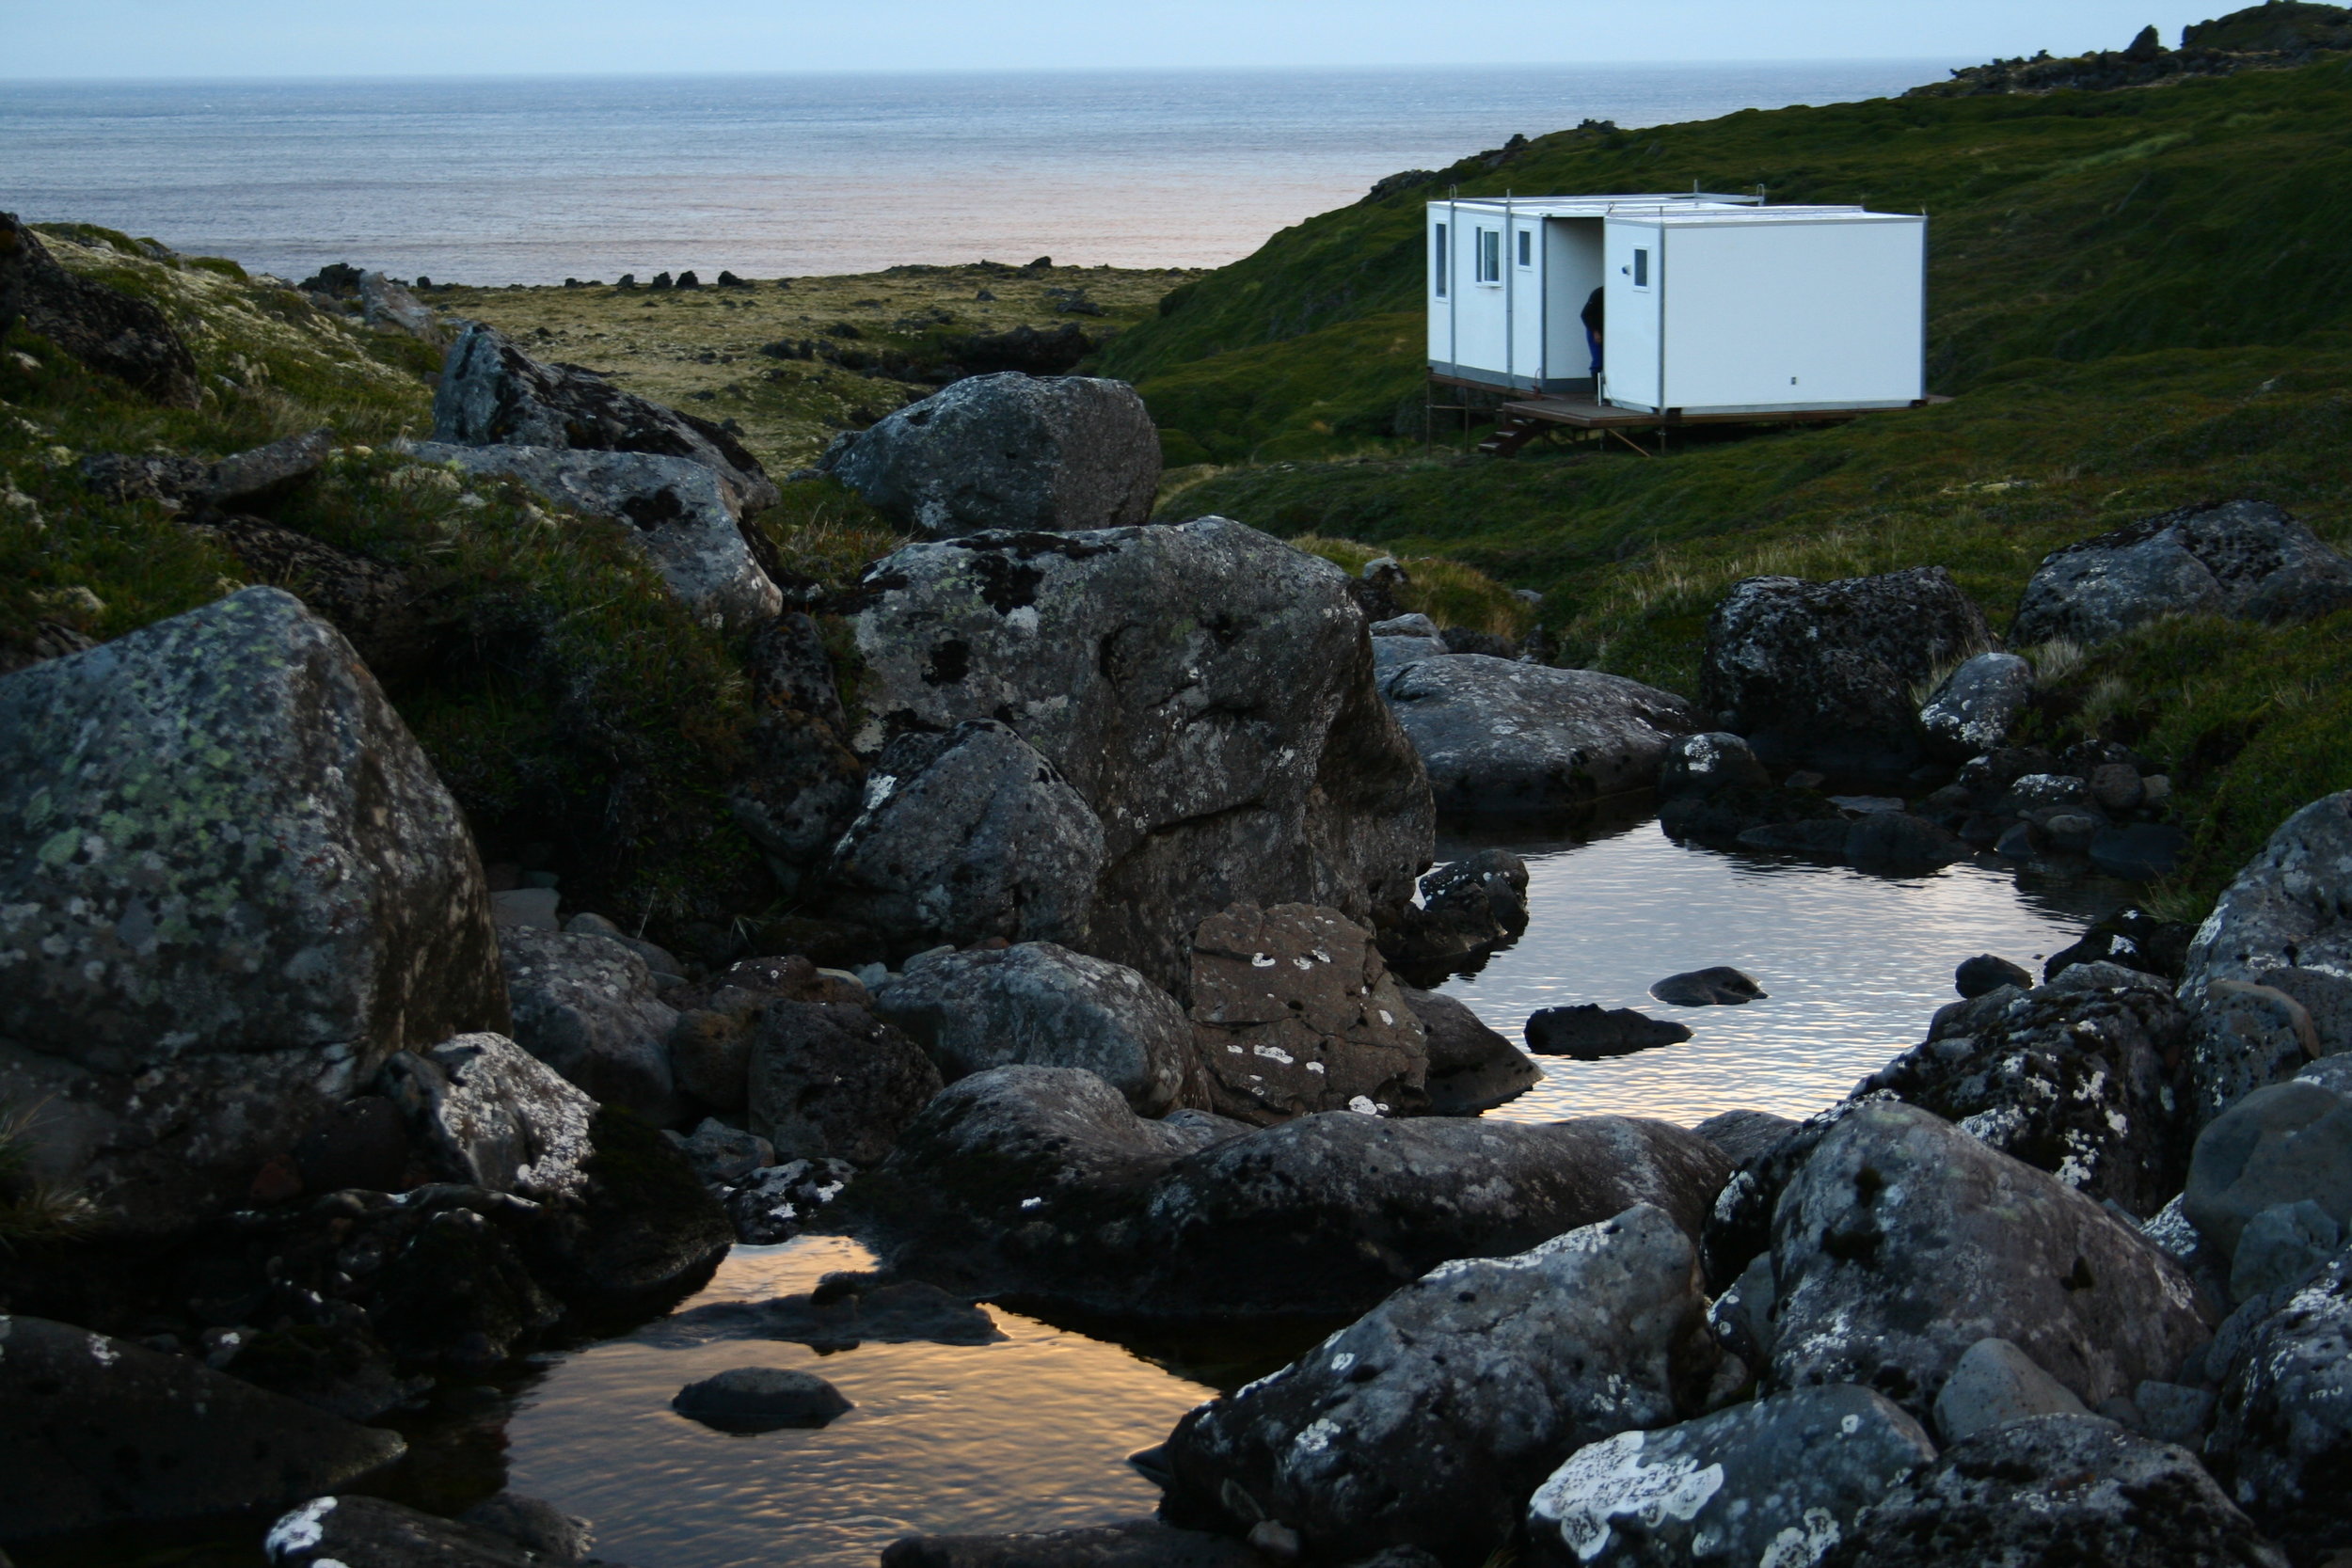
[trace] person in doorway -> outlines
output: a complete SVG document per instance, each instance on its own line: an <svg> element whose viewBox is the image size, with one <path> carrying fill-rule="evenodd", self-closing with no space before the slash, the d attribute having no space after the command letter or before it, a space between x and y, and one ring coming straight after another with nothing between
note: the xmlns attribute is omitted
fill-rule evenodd
<svg viewBox="0 0 2352 1568"><path fill-rule="evenodd" d="M1581 318L1587 335L1593 375L1597 382L1602 371L1604 356L1604 331L1605 288L1596 288L1581 309Z"/></svg>

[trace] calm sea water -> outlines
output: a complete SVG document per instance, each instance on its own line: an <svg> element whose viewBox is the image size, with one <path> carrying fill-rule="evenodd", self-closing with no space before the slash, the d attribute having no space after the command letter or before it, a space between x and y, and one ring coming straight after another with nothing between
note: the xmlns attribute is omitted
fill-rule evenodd
<svg viewBox="0 0 2352 1568"><path fill-rule="evenodd" d="M1094 72L98 84L0 83L0 206L32 220L93 221L294 277L338 259L452 282L537 283L688 267L764 277L873 271L896 263L1031 260L1128 266L1223 264L1254 250L1273 231L1360 196L1377 179L1597 118L1634 127L1708 119L1743 108L1863 100L1944 76L1950 60L1297 71Z"/></svg>

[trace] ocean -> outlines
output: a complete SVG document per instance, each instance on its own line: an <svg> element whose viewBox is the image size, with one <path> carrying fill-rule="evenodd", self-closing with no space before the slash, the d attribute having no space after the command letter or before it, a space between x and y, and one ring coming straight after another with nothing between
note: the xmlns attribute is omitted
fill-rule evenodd
<svg viewBox="0 0 2352 1568"><path fill-rule="evenodd" d="M867 272L898 263L1053 259L1067 265L1215 266L1241 258L1280 229L1360 197L1376 179L1597 119L1631 128L1714 118L1741 108L1865 100L1944 76L1950 60L1881 60L1744 65L1531 67L1263 71L1087 71L151 83L0 83L0 206L32 221L92 221L296 279L333 261L469 284L545 283L690 268L765 277Z"/></svg>

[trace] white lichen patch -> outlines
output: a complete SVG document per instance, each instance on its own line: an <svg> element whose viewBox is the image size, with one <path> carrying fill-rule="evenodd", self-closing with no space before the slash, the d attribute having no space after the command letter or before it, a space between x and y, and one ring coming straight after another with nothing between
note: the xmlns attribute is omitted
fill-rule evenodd
<svg viewBox="0 0 2352 1568"><path fill-rule="evenodd" d="M1597 1558L1610 1542L1615 1519L1635 1520L1653 1531L1669 1520L1686 1523L1693 1519L1723 1487L1724 1474L1721 1465L1699 1465L1684 1455L1665 1455L1653 1465L1642 1462L1648 1434L1635 1430L1580 1449L1538 1489L1531 1504L1531 1514L1556 1528L1563 1544L1584 1562Z"/></svg>

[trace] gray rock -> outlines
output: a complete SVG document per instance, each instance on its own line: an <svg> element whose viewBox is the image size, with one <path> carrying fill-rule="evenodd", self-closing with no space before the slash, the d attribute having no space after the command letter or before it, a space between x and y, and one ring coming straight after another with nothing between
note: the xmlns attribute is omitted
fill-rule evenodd
<svg viewBox="0 0 2352 1568"><path fill-rule="evenodd" d="M1795 1130L1798 1124L1790 1119L1764 1112L1744 1109L1724 1112L1704 1119L1692 1131L1714 1145L1736 1164L1743 1164L1768 1151Z"/></svg>
<svg viewBox="0 0 2352 1568"><path fill-rule="evenodd" d="M1770 789L1772 778L1741 737L1723 731L1676 736L1667 746L1656 786L1661 800L1708 795L1724 788Z"/></svg>
<svg viewBox="0 0 2352 1568"><path fill-rule="evenodd" d="M1116 1525L1003 1535L908 1536L894 1542L882 1553L882 1568L1265 1568L1267 1560L1242 1541L1211 1532L1175 1529L1152 1519Z"/></svg>
<svg viewBox="0 0 2352 1568"><path fill-rule="evenodd" d="M459 1522L500 1535L539 1557L540 1560L565 1568L583 1562L594 1544L594 1530L588 1520L565 1513L548 1501L504 1490L466 1511Z"/></svg>
<svg viewBox="0 0 2352 1568"><path fill-rule="evenodd" d="M2197 1139L2183 1198L2184 1210L2201 1234L2227 1258L2234 1259L2244 1227L2256 1215L2278 1205L2311 1199L2341 1226L2352 1222L2352 1099L2315 1083L2296 1080L2257 1088L2206 1126Z"/></svg>
<svg viewBox="0 0 2352 1568"><path fill-rule="evenodd" d="M437 313L421 304L408 289L379 271L362 271L358 287L362 316L367 325L393 328L437 347L445 345L450 335L442 326Z"/></svg>
<svg viewBox="0 0 2352 1568"><path fill-rule="evenodd" d="M1701 673L1701 707L1718 725L1746 736L1758 757L1771 768L1807 765L1840 773L1898 776L1917 763L1919 745L1912 689L1946 663L1998 645L1980 611L1940 566L1820 583L1778 577L1754 578L1735 585L1710 616Z"/></svg>
<svg viewBox="0 0 2352 1568"><path fill-rule="evenodd" d="M859 1006L776 1000L762 1011L750 1062L748 1105L752 1132L770 1140L780 1158L840 1158L862 1167L886 1156L902 1130L942 1087L938 1069L913 1040Z"/></svg>
<svg viewBox="0 0 2352 1568"><path fill-rule="evenodd" d="M590 1152L596 1104L588 1096L512 1041L492 1033L454 1037L419 1053L399 1053L386 1064L382 1077L385 1090L446 1169L473 1186L541 1199L580 1192L585 1179L580 1165Z"/></svg>
<svg viewBox="0 0 2352 1568"><path fill-rule="evenodd" d="M564 928L558 911L561 893L555 888L518 888L493 893L490 897L493 919L498 929L525 928L554 932Z"/></svg>
<svg viewBox="0 0 2352 1568"><path fill-rule="evenodd" d="M1917 716L1932 748L1955 762L2000 748L2032 695L2034 673L2028 661L2013 654L1988 651L1963 660L1945 679Z"/></svg>
<svg viewBox="0 0 2352 1568"><path fill-rule="evenodd" d="M2319 1056L2352 1053L2352 977L2312 968L2296 967L2265 971L2257 977L2258 983L2287 994L2302 1006L2312 1025Z"/></svg>
<svg viewBox="0 0 2352 1568"><path fill-rule="evenodd" d="M1988 1337L1963 1352L1935 1399L1932 1410L1936 1432L1948 1446L1993 1427L2035 1416L2087 1413L2082 1402L2010 1340Z"/></svg>
<svg viewBox="0 0 2352 1568"><path fill-rule="evenodd" d="M1422 902L1398 911L1399 919L1380 931L1381 953L1392 963L1432 971L1467 956L1490 949L1523 933L1527 926L1529 874L1525 860L1505 848L1488 848L1436 869L1421 879Z"/></svg>
<svg viewBox="0 0 2352 1568"><path fill-rule="evenodd" d="M1860 1513L1911 1469L1935 1458L1935 1447L1913 1418L1875 1392L1847 1385L1776 1394L1662 1430L1626 1432L1578 1450L1534 1494L1526 1525L1539 1562L1657 1566L1719 1562L1800 1568L1853 1529Z"/></svg>
<svg viewBox="0 0 2352 1568"><path fill-rule="evenodd" d="M2130 763L2113 762L2094 766L2085 777L2090 800L2103 812L2117 814L2132 811L2142 804L2145 794L2143 780L2137 768Z"/></svg>
<svg viewBox="0 0 2352 1568"><path fill-rule="evenodd" d="M1082 377L1038 378L1008 372L968 377L858 432L837 437L818 465L893 519L934 539L996 530L1070 532L1143 524L1151 515L1162 468L1157 434L1141 398L1124 382Z"/></svg>
<svg viewBox="0 0 2352 1568"><path fill-rule="evenodd" d="M294 585L304 604L347 637L378 681L404 684L429 676L437 663L453 650L457 630L452 609L423 588L410 572L302 532L251 516L209 515L183 525L188 532L216 544L236 559L247 578Z"/></svg>
<svg viewBox="0 0 2352 1568"><path fill-rule="evenodd" d="M824 1426L853 1406L827 1381L807 1372L786 1369L749 1367L730 1370L686 1386L670 1402L681 1415L717 1430L744 1433Z"/></svg>
<svg viewBox="0 0 2352 1568"><path fill-rule="evenodd" d="M683 966L676 957L658 944L629 936L626 930L606 917L583 911L564 922L563 928L569 932L600 936L615 942L634 952L645 962L659 988L664 989L683 983Z"/></svg>
<svg viewBox="0 0 2352 1568"><path fill-rule="evenodd" d="M2352 1257L2342 1257L2299 1288L2263 1298L2242 1309L2254 1320L2221 1370L2223 1382L2206 1454L2241 1506L2265 1529L2316 1560L2320 1551L2352 1540L2352 1506L2343 1481L2352 1456L2352 1386L2345 1378L2346 1354L2352 1351Z"/></svg>
<svg viewBox="0 0 2352 1568"><path fill-rule="evenodd" d="M194 1517L281 1506L382 1467L402 1456L406 1444L393 1433L364 1428L213 1370L200 1361L41 1319L0 1315L0 1537L15 1543L105 1525Z"/></svg>
<svg viewBox="0 0 2352 1568"><path fill-rule="evenodd" d="M884 932L903 946L967 943L990 938L1085 945L1105 856L1104 825L1082 795L1034 748L1003 722L968 721L944 735L906 734L884 748L866 782L866 807L834 848L831 872L842 913Z"/></svg>
<svg viewBox="0 0 2352 1568"><path fill-rule="evenodd" d="M210 467L201 499L219 507L249 505L271 497L317 473L334 451L331 430L319 429L287 437L223 458Z"/></svg>
<svg viewBox="0 0 2352 1568"><path fill-rule="evenodd" d="M1540 1068L1456 998L1401 985L1398 991L1423 1027L1428 1061L1426 1087L1432 1115L1473 1117L1513 1100L1543 1080Z"/></svg>
<svg viewBox="0 0 2352 1568"><path fill-rule="evenodd" d="M2024 991L2032 989L2035 981L2030 972L1995 955L1984 954L1963 961L1955 971L1955 988L1962 998L1971 1001L2006 986Z"/></svg>
<svg viewBox="0 0 2352 1568"><path fill-rule="evenodd" d="M2322 1053L2310 1014L2293 997L2269 986L2233 980L2212 980L2203 989L2189 1035L2187 1062L2192 1126L2201 1128L2252 1090L2295 1077L2309 1061Z"/></svg>
<svg viewBox="0 0 2352 1568"><path fill-rule="evenodd" d="M1538 1055L1555 1055L1588 1061L1600 1060L1689 1040L1692 1033L1688 1026L1669 1021L1652 1019L1631 1008L1603 1009L1597 1004L1543 1008L1530 1017L1523 1031L1530 1050Z"/></svg>
<svg viewBox="0 0 2352 1568"><path fill-rule="evenodd" d="M536 1564L567 1560L537 1554L503 1531L441 1517L378 1497L353 1495L318 1497L280 1517L271 1526L263 1544L270 1568L535 1568Z"/></svg>
<svg viewBox="0 0 2352 1568"><path fill-rule="evenodd" d="M1385 677L1389 672L1426 659L1452 657L1454 651L1437 637L1375 636L1372 647L1374 669L1376 676Z"/></svg>
<svg viewBox="0 0 2352 1568"><path fill-rule="evenodd" d="M1235 901L1320 903L1360 922L1405 905L1430 858L1434 820L1421 763L1372 689L1369 647L1348 579L1338 568L1224 518L1073 535L997 534L902 549L868 571L872 603L855 620L874 741L909 730L946 730L967 719L1001 719L1046 757L1103 820L1105 858L1084 950L1134 968L1183 999L1189 939L1202 919Z"/></svg>
<svg viewBox="0 0 2352 1568"><path fill-rule="evenodd" d="M912 969L875 995L875 1011L918 1041L949 1083L987 1069L1016 1063L1086 1069L1118 1088L1139 1116L1158 1117L1176 1107L1197 1078L1191 1025L1182 1006L1132 969L1077 954L1050 942L1025 942L1005 948L946 954Z"/></svg>
<svg viewBox="0 0 2352 1568"><path fill-rule="evenodd" d="M2152 1213L2179 1190L2186 1170L2189 1131L2178 1110L2179 1087L2167 1061L2177 1059L2189 1023L2162 981L2114 966L2091 964L2072 967L2049 985L2025 992L2004 988L1939 1011L1926 1039L1857 1085L1856 1097L1884 1092L1956 1124L1962 1131L2095 1198L2113 1199L2136 1214Z"/></svg>
<svg viewBox="0 0 2352 1568"><path fill-rule="evenodd" d="M2192 1386L2151 1380L2140 1383L2133 1393L2133 1402L2141 1414L2141 1432L2158 1441L2175 1444L2194 1451L2201 1448L2216 1403L2212 1391Z"/></svg>
<svg viewBox="0 0 2352 1568"><path fill-rule="evenodd" d="M1669 976L1650 986L1649 994L1658 1000L1676 1006L1738 1006L1769 997L1756 978L1729 966L1717 966Z"/></svg>
<svg viewBox="0 0 2352 1568"><path fill-rule="evenodd" d="M10 214L0 215L0 338L19 320L87 368L119 378L163 405L197 408L202 390L194 356L168 316L155 303L67 270L56 261L39 236Z"/></svg>
<svg viewBox="0 0 2352 1568"><path fill-rule="evenodd" d="M512 446L636 453L689 459L717 473L739 512L751 514L777 503L778 493L756 458L719 426L614 388L596 372L574 366L542 364L528 357L495 329L478 323L469 325L448 351L435 400L433 440L466 447Z"/></svg>
<svg viewBox="0 0 2352 1568"><path fill-rule="evenodd" d="M2340 1053L2323 1058L2307 1066L2296 1075L2297 1081L2316 1084L2352 1101L2352 1054Z"/></svg>
<svg viewBox="0 0 2352 1568"><path fill-rule="evenodd" d="M749 1132L707 1117L689 1137L669 1133L691 1163L698 1177L708 1185L733 1187L747 1180L754 1173L776 1165L775 1148L767 1140Z"/></svg>
<svg viewBox="0 0 2352 1568"><path fill-rule="evenodd" d="M1424 1030L1382 959L1370 933L1330 909L1284 904L1267 910L1238 903L1201 923L1191 954L1191 1017L1195 1055L1204 1078L1209 1107L1220 1115L1261 1125L1312 1112L1344 1110L1366 1114L1414 1114L1427 1109L1427 1050Z"/></svg>
<svg viewBox="0 0 2352 1568"><path fill-rule="evenodd" d="M1915 1414L1925 1413L1967 1348L1986 1337L2009 1339L2088 1404L2127 1393L2142 1379L2166 1377L2209 1337L2193 1286L2182 1267L2090 1198L1913 1106L1870 1102L1829 1127L1779 1199L1773 1218L1772 1260L1777 1291L1771 1377L1779 1387L1855 1381L1875 1387Z"/></svg>
<svg viewBox="0 0 2352 1568"><path fill-rule="evenodd" d="M1421 757L1439 813L1464 815L1535 815L1558 813L1598 798L1652 788L1671 741L1695 728L1695 717L1682 698L1629 679L1590 670L1565 670L1473 654L1414 662L1383 677L1380 691Z"/></svg>
<svg viewBox="0 0 2352 1568"><path fill-rule="evenodd" d="M2213 613L2269 621L2306 619L2352 603L2352 564L2325 546L2305 527L2268 502L2240 500L2167 513L2067 547L2045 558L2024 592L2010 635L2020 643L2062 639L2083 644L2104 641L2146 622L2172 614Z"/></svg>
<svg viewBox="0 0 2352 1568"><path fill-rule="evenodd" d="M1695 1232L1730 1163L1702 1138L1661 1123L1606 1117L1541 1125L1431 1117L1397 1121L1343 1113L1309 1116L1256 1132L1187 1111L1157 1122L1138 1118L1099 1077L1075 1070L1014 1066L975 1075L948 1087L904 1133L892 1159L843 1196L888 1260L902 1271L973 1293L1017 1292L1088 1309L1168 1319L1359 1312L1443 1260L1509 1253L1644 1202L1657 1204Z"/></svg>
<svg viewBox="0 0 2352 1568"><path fill-rule="evenodd" d="M1998 1568L2065 1562L2086 1568L2139 1568L2143 1565L2237 1565L2241 1568L2285 1568L2286 1559L2267 1543L2186 1450L2129 1433L2110 1420L2089 1415L2051 1415L1997 1426L1952 1448L1894 1486L1822 1560L1826 1568Z"/></svg>
<svg viewBox="0 0 2352 1568"><path fill-rule="evenodd" d="M1291 1526L1319 1560L1342 1562L1398 1543L1423 1547L1447 1563L1478 1564L1514 1534L1529 1491L1579 1448L1619 1431L1662 1426L1691 1413L1718 1355L1705 1326L1703 1286L1690 1239L1663 1211L1639 1206L1514 1257L1450 1261L1407 1286L1284 1370L1186 1415L1167 1444L1172 1481L1164 1510L1173 1524L1239 1529L1261 1518Z"/></svg>
<svg viewBox="0 0 2352 1568"><path fill-rule="evenodd" d="M2269 1292L2293 1288L2326 1265L2343 1246L2344 1229L2335 1217L2311 1198L2277 1204L2255 1214L2243 1228L2232 1261L2230 1298L2241 1303Z"/></svg>
<svg viewBox="0 0 2352 1568"><path fill-rule="evenodd" d="M1395 638L1438 640L1441 632L1436 623L1427 614L1415 612L1372 623L1369 628L1370 635L1375 638Z"/></svg>
<svg viewBox="0 0 2352 1568"><path fill-rule="evenodd" d="M2271 970L2302 968L2340 976L2352 975L2352 922L2344 912L2352 906L2352 790L2328 796L2294 813L2223 892L2191 944L2182 986L2185 998L2195 1002L2214 980L2228 979L2265 983Z"/></svg>
<svg viewBox="0 0 2352 1568"><path fill-rule="evenodd" d="M480 447L437 442L413 445L406 450L420 462L452 464L468 473L516 478L557 505L619 525L676 596L708 625L749 624L782 609L782 594L760 562L737 488L722 472L691 457L636 451L574 451L556 446L504 444Z"/></svg>
<svg viewBox="0 0 2352 1568"><path fill-rule="evenodd" d="M787 1241L802 1233L856 1176L855 1166L836 1158L795 1160L752 1172L727 1195L723 1204L739 1239L746 1244L764 1245Z"/></svg>
<svg viewBox="0 0 2352 1568"><path fill-rule="evenodd" d="M1841 848L1843 857L1857 868L1891 876L1920 876L1970 857L1970 848L1948 831L1904 812L1867 812L1850 823Z"/></svg>
<svg viewBox="0 0 2352 1568"><path fill-rule="evenodd" d="M92 649L0 677L0 1100L40 1108L31 1132L36 1167L47 1178L89 1191L132 1230L166 1228L243 1197L256 1168L370 1077L392 1052L508 1022L486 889L461 812L349 644L285 592L256 587Z"/></svg>
<svg viewBox="0 0 2352 1568"><path fill-rule="evenodd" d="M1788 822L1767 823L1740 831L1733 841L1740 847L1765 852L1793 854L1830 860L1844 861L1854 825L1841 816Z"/></svg>
<svg viewBox="0 0 2352 1568"><path fill-rule="evenodd" d="M500 943L514 1016L515 1041L600 1102L621 1105L660 1127L675 1121L680 1113L666 1043L679 1015L660 1000L644 959L616 941L595 935L511 927L500 931Z"/></svg>

